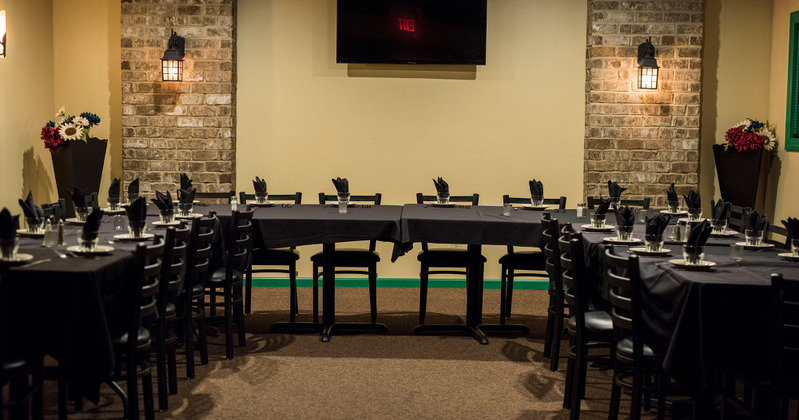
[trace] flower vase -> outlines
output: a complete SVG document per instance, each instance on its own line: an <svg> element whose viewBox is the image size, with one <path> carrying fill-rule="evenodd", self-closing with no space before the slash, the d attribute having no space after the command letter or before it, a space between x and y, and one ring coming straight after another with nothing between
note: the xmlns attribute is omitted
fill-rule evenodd
<svg viewBox="0 0 799 420"><path fill-rule="evenodd" d="M108 140L91 137L85 142L79 140L67 141L59 151L51 154L57 189L59 198L64 199L66 204L66 217L75 217L75 211L71 196L73 187L77 187L87 194L98 192L100 186Z"/></svg>
<svg viewBox="0 0 799 420"><path fill-rule="evenodd" d="M771 153L762 149L740 152L731 147L725 149L723 144L714 144L713 150L717 172L721 197L726 201L739 206L753 208L760 212L764 211L767 179L771 164Z"/></svg>

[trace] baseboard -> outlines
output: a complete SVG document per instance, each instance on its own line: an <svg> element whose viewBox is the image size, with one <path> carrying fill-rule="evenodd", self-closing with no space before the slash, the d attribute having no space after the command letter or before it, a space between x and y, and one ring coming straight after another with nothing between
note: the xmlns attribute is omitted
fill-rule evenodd
<svg viewBox="0 0 799 420"><path fill-rule="evenodd" d="M419 288L420 280L417 278L378 278L377 287L406 288ZM514 290L547 290L549 285L549 280L546 278L523 278L525 279L514 279ZM253 287L288 287L289 283L288 278L258 277L253 277ZM430 288L466 288L466 283L465 279L430 279L428 284ZM336 278L336 283L337 287L368 287L368 281L364 278ZM484 289L500 289L500 279L486 279L484 282ZM304 278L297 278L297 287L312 287L312 278ZM320 284L324 281L320 279Z"/></svg>

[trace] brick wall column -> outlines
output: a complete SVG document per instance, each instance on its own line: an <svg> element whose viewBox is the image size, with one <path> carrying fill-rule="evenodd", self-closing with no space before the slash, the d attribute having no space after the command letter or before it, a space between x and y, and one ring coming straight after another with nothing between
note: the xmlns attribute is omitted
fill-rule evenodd
<svg viewBox="0 0 799 420"><path fill-rule="evenodd" d="M121 0L121 60L122 78L123 176L125 184L139 177L141 193L151 193L156 190L176 192L181 172L187 172L199 191L227 191L235 188L235 5L233 0L203 0L197 4L174 0ZM160 59L163 55L172 29L185 39L184 77L182 82L161 82Z"/></svg>
<svg viewBox="0 0 799 420"><path fill-rule="evenodd" d="M584 194L608 197L607 182L609 178L628 188L622 197L633 198L651 197L655 205L665 205L665 191L672 181L680 193L698 189L702 34L703 30L703 0L656 0L622 1L588 0L585 158L584 165ZM659 87L657 91L638 90L636 85L637 73L637 47L650 36L660 68Z"/></svg>

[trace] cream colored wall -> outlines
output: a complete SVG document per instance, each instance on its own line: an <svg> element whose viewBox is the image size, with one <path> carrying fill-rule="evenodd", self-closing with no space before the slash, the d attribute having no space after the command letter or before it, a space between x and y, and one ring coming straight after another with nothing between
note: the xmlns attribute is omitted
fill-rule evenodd
<svg viewBox="0 0 799 420"><path fill-rule="evenodd" d="M771 49L769 97L769 120L777 124L777 133L780 144L775 164L772 170L772 180L779 178L775 188L770 189L767 203L773 203L773 209L770 215L773 220L780 220L790 217L799 217L799 205L797 199L799 195L799 152L789 152L784 149L787 91L789 36L790 13L799 10L799 0L774 0L773 7L773 12Z"/></svg>
<svg viewBox="0 0 799 420"><path fill-rule="evenodd" d="M53 110L53 42L51 0L0 0L0 10L6 10L7 36L8 48L6 58L0 58L0 153L3 163L0 168L0 207L8 207L12 214L21 212L17 200L32 189L36 200L47 198L53 182L46 174L51 170L50 157L39 139L41 129Z"/></svg>
<svg viewBox="0 0 799 420"><path fill-rule="evenodd" d="M705 26L703 56L702 104L700 170L700 192L704 198L704 203L709 205L709 201L720 197L712 148L712 144L723 143L726 130L736 123L746 118L774 121L769 111L769 76L771 49L771 32L772 16L770 4L748 0L707 0L705 7Z"/></svg>
<svg viewBox="0 0 799 420"><path fill-rule="evenodd" d="M302 191L306 202L316 202L316 193L333 190L330 177L348 177L353 193L382 192L386 205L412 202L417 191L433 193L432 177L442 176L450 183L453 194L481 193L481 204L499 204L503 193L528 196L527 180L534 178L543 180L548 195L567 195L572 207L582 195L585 84L586 0L488 0L487 65L450 71L400 66L351 66L335 63L336 0L238 0L237 173L238 190L252 191L251 180L256 175L266 178L271 192ZM411 255L394 264L381 262L380 277L417 277L419 265ZM499 246L488 254L487 277L498 278ZM310 267L302 266L300 276L310 276ZM390 256L389 247L383 246L382 255Z"/></svg>

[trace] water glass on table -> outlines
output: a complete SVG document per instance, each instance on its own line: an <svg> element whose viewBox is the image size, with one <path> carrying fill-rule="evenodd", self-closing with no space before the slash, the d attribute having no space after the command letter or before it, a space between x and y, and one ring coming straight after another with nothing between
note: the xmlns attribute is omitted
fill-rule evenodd
<svg viewBox="0 0 799 420"><path fill-rule="evenodd" d="M744 246L741 245L736 243L737 244L731 244L730 247L730 259L731 259L735 261L742 261L743 258Z"/></svg>
<svg viewBox="0 0 799 420"><path fill-rule="evenodd" d="M128 232L130 237L135 238L141 238L144 234L146 230L146 223L145 219L140 221L128 221Z"/></svg>
<svg viewBox="0 0 799 420"><path fill-rule="evenodd" d="M644 244L645 242L645 247L647 252L661 252L664 242L663 235L653 234L646 234Z"/></svg>
<svg viewBox="0 0 799 420"><path fill-rule="evenodd" d="M594 228L604 228L605 226L605 222L606 214L597 214L596 212L592 212L590 216L591 223L591 227Z"/></svg>
<svg viewBox="0 0 799 420"><path fill-rule="evenodd" d="M791 239L790 249L793 257L799 257L799 238L795 239Z"/></svg>
<svg viewBox="0 0 799 420"><path fill-rule="evenodd" d="M683 255L685 263L689 265L700 265L703 263L705 254L704 250L704 246L687 245L683 245Z"/></svg>
<svg viewBox="0 0 799 420"><path fill-rule="evenodd" d="M181 216L188 217L192 215L193 213L193 203L180 203L178 204L179 214Z"/></svg>
<svg viewBox="0 0 799 420"><path fill-rule="evenodd" d="M159 212L159 219L160 223L165 224L170 224L174 223L175 220L174 215L174 209L160 209Z"/></svg>
<svg viewBox="0 0 799 420"><path fill-rule="evenodd" d="M16 259L19 246L19 240L16 236L11 239L0 239L0 258L7 261Z"/></svg>
<svg viewBox="0 0 799 420"><path fill-rule="evenodd" d="M109 197L107 200L107 205L108 209L112 211L116 211L120 210L120 206L119 197Z"/></svg>
<svg viewBox="0 0 799 420"><path fill-rule="evenodd" d="M85 222L92 209L89 207L77 207L75 208L77 221L81 222Z"/></svg>
<svg viewBox="0 0 799 420"><path fill-rule="evenodd" d="M44 228L43 219L39 218L30 217L26 217L27 231L31 233L43 233Z"/></svg>
<svg viewBox="0 0 799 420"><path fill-rule="evenodd" d="M620 204L620 197L611 197L609 198L610 202L610 207L613 209L618 209Z"/></svg>
<svg viewBox="0 0 799 420"><path fill-rule="evenodd" d="M631 226L617 226L617 241L627 242L632 241L633 237L633 232L634 226L630 225Z"/></svg>
<svg viewBox="0 0 799 420"><path fill-rule="evenodd" d="M266 192L256 192L255 195L256 203L259 204L265 204L267 201L268 193Z"/></svg>
<svg viewBox="0 0 799 420"><path fill-rule="evenodd" d="M437 200L438 204L448 204L450 196L449 193L438 193L437 196Z"/></svg>
<svg viewBox="0 0 799 420"><path fill-rule="evenodd" d="M506 217L511 215L513 207L512 206L510 203L507 203L503 205L503 216L507 216Z"/></svg>
<svg viewBox="0 0 799 420"><path fill-rule="evenodd" d="M98 231L88 232L83 230L78 237L78 246L81 251L88 252L92 252L96 250L98 243Z"/></svg>
<svg viewBox="0 0 799 420"><path fill-rule="evenodd" d="M691 222L697 222L701 220L701 216L702 210L701 208L689 208L688 211L688 221Z"/></svg>
<svg viewBox="0 0 799 420"><path fill-rule="evenodd" d="M762 241L763 231L756 229L745 229L746 246L760 246Z"/></svg>
<svg viewBox="0 0 799 420"><path fill-rule="evenodd" d="M680 209L680 206L679 201L668 201L668 210L669 212L674 214L679 213Z"/></svg>
<svg viewBox="0 0 799 420"><path fill-rule="evenodd" d="M726 229L728 220L726 219L711 219L712 233L715 234L722 234Z"/></svg>
<svg viewBox="0 0 799 420"><path fill-rule="evenodd" d="M543 206L543 199L544 201L543 195L532 195L531 198L531 203L533 207L539 207Z"/></svg>

